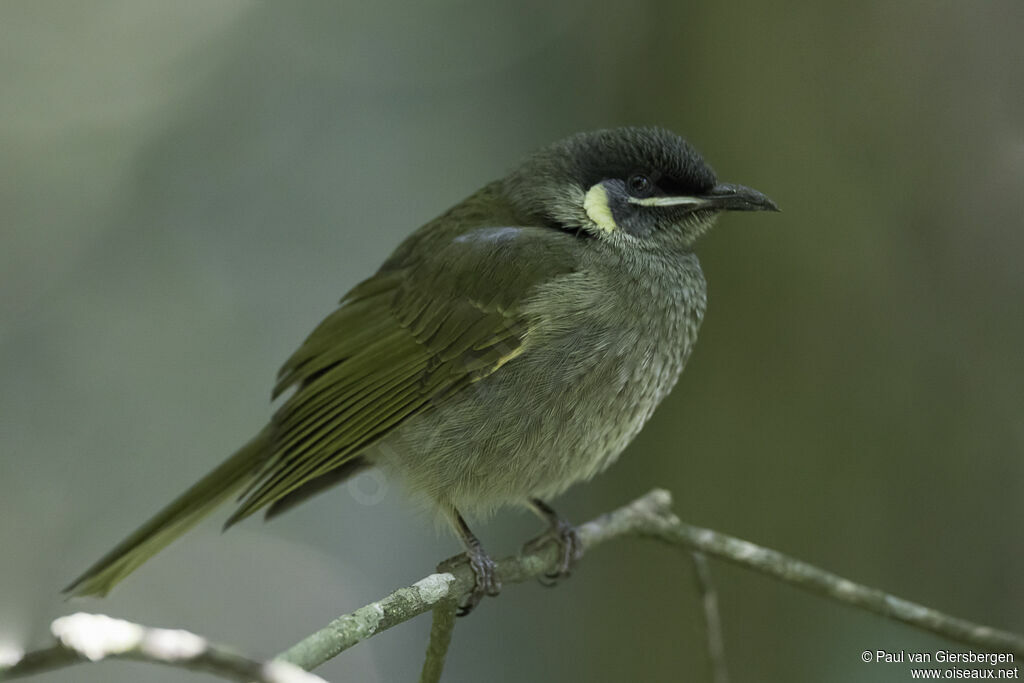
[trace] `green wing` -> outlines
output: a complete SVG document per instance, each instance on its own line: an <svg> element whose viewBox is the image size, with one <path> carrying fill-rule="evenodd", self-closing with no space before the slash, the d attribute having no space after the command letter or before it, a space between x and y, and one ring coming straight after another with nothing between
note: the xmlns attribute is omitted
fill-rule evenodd
<svg viewBox="0 0 1024 683"><path fill-rule="evenodd" d="M274 393L275 397L291 387L296 389L275 414L271 424L271 453L227 525L237 522L347 462L411 416L431 409L437 402L493 372L529 348L530 325L522 306L536 286L575 269L570 235L546 228L479 228L452 237L450 232L422 231L411 236L377 274L354 288L282 367Z"/></svg>

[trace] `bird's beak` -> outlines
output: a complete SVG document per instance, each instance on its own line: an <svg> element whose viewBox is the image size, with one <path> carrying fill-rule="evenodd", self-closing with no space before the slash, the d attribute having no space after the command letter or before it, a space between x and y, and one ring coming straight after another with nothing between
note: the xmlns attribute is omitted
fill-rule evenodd
<svg viewBox="0 0 1024 683"><path fill-rule="evenodd" d="M766 195L756 190L741 185L724 183L717 185L703 198L707 200L709 207L721 210L746 211L779 211L777 205Z"/></svg>
<svg viewBox="0 0 1024 683"><path fill-rule="evenodd" d="M779 211L777 205L769 198L759 191L740 185L723 183L715 186L707 193L697 196L659 196L644 198L630 198L628 202L646 206L685 206L694 209L703 209L741 211Z"/></svg>

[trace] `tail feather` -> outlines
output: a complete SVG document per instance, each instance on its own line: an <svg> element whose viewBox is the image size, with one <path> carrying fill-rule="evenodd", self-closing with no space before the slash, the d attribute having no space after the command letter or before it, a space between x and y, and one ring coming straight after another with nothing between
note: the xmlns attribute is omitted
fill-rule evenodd
<svg viewBox="0 0 1024 683"><path fill-rule="evenodd" d="M154 555L195 525L248 482L258 472L259 466L267 451L267 431L266 429L121 542L62 591L73 596L93 595L104 596L118 583Z"/></svg>

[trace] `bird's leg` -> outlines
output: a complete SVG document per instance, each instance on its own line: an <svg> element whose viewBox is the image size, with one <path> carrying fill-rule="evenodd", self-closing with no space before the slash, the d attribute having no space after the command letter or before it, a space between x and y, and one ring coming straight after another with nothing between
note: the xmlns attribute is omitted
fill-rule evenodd
<svg viewBox="0 0 1024 683"><path fill-rule="evenodd" d="M528 502L529 507L539 516L549 524L548 530L541 535L527 543L523 549L529 551L538 549L552 542L556 543L561 551L560 559L554 571L545 574L546 581L540 581L545 585L552 586L559 580L570 576L575 564L582 554L582 545L574 526L543 501L532 497Z"/></svg>
<svg viewBox="0 0 1024 683"><path fill-rule="evenodd" d="M501 583L496 570L496 564L487 554L482 545L469 528L466 522L458 511L453 506L449 512L451 522L466 549L465 555L475 576L475 585L464 603L460 605L457 612L457 616L466 616L478 605L485 595L494 596L498 595L501 589ZM445 566L459 558L453 558L440 564L438 570L443 570Z"/></svg>

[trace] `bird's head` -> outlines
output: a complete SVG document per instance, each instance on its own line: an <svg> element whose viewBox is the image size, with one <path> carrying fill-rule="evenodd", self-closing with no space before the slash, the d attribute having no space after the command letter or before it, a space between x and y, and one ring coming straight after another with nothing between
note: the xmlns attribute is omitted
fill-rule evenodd
<svg viewBox="0 0 1024 683"><path fill-rule="evenodd" d="M504 180L504 190L518 211L528 218L559 229L573 231L627 248L667 246L689 249L695 240L710 227L720 211L778 210L775 204L760 192L738 185L718 183L714 172L691 145L677 135L664 129L630 127L580 133L538 150Z"/></svg>

